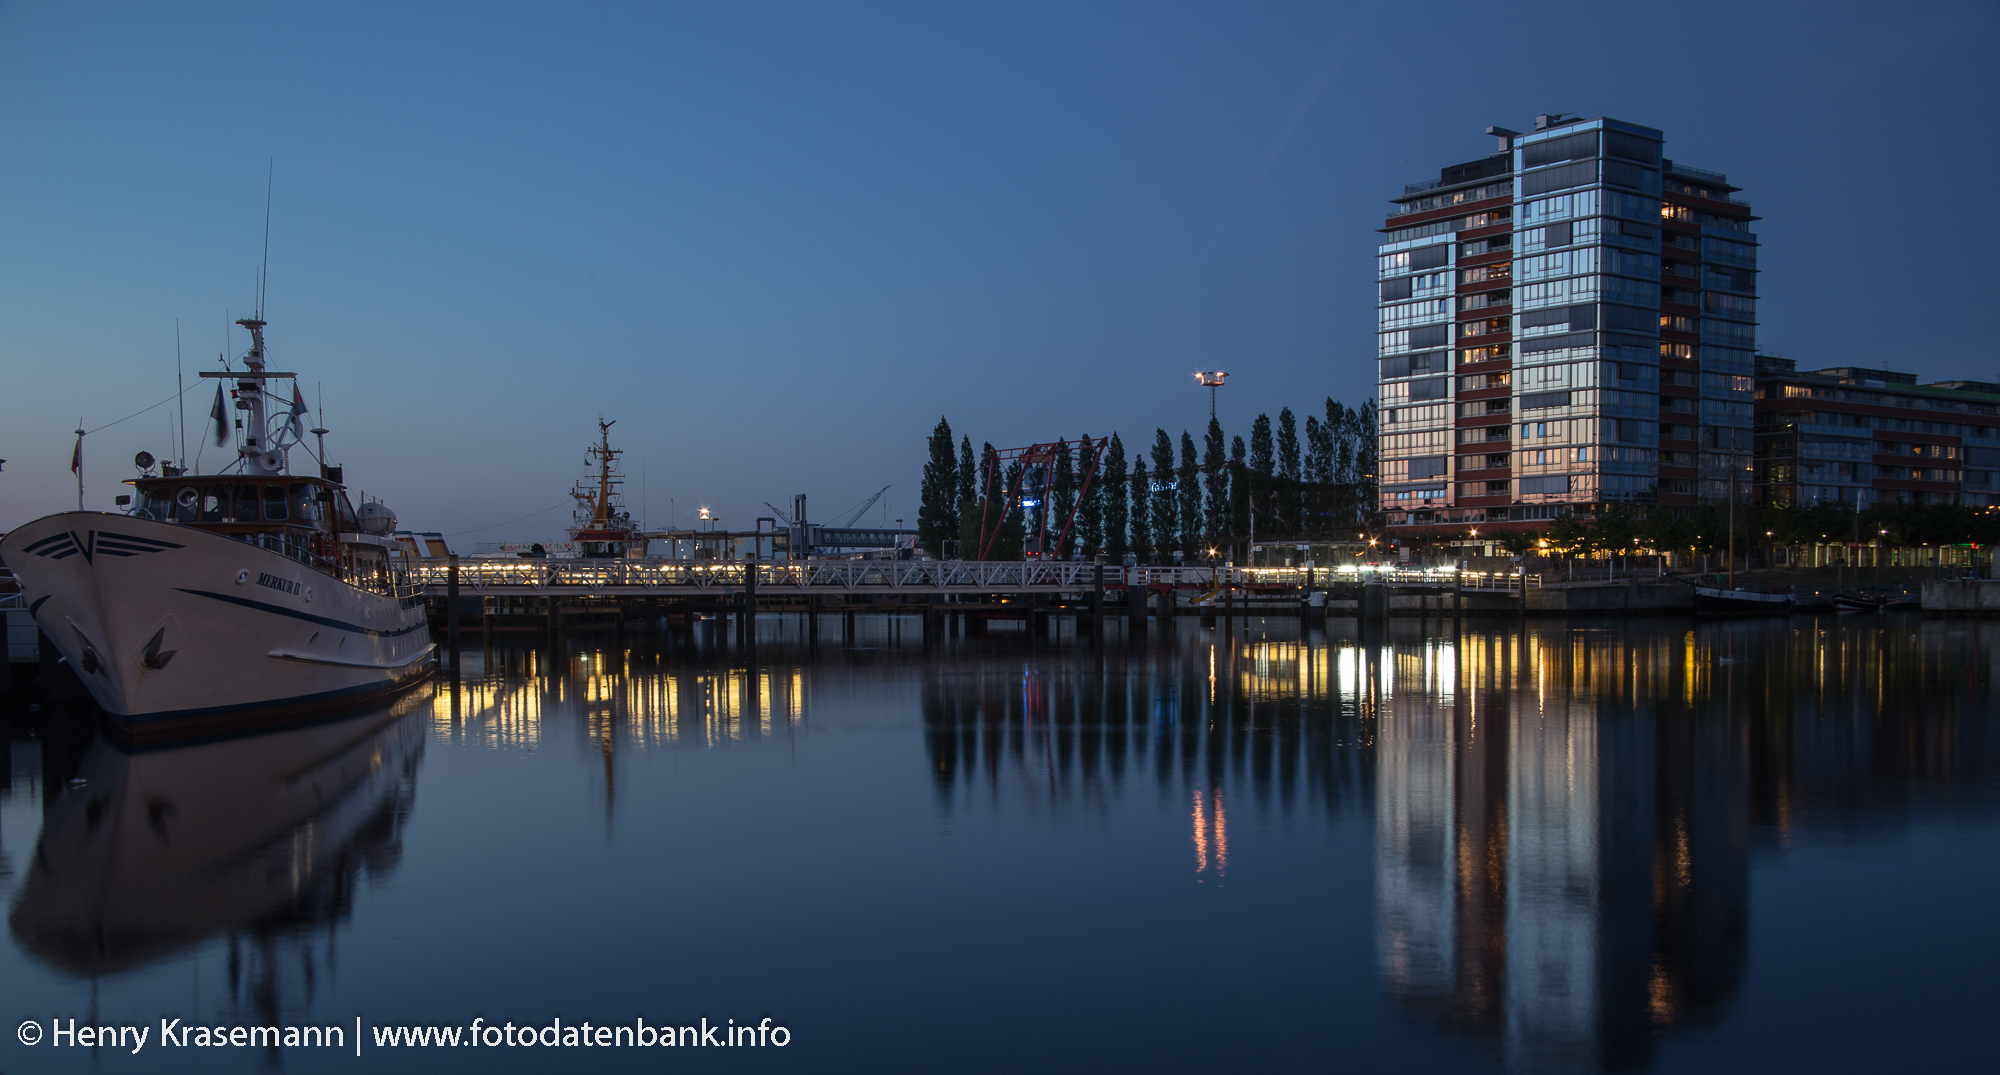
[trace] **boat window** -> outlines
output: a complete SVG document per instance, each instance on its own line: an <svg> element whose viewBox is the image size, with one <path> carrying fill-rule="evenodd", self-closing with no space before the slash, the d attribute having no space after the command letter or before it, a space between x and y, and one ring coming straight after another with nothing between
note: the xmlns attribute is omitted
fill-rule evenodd
<svg viewBox="0 0 2000 1075"><path fill-rule="evenodd" d="M201 500L201 521L206 522L221 522L224 516L224 505L228 492L228 486L210 485L204 488Z"/></svg>
<svg viewBox="0 0 2000 1075"><path fill-rule="evenodd" d="M297 521L310 522L316 521L318 515L314 510L313 495L313 487L304 483L292 483L288 487L289 510L292 518Z"/></svg>
<svg viewBox="0 0 2000 1075"><path fill-rule="evenodd" d="M189 523L198 521L198 507L200 495L196 487L188 486L179 489L176 493L176 510L179 521Z"/></svg>
<svg viewBox="0 0 2000 1075"><path fill-rule="evenodd" d="M150 518L160 521L171 521L173 517L172 507L173 499L173 489L163 486L152 486L147 492L146 514Z"/></svg>
<svg viewBox="0 0 2000 1075"><path fill-rule="evenodd" d="M257 486L245 483L234 486L234 497L233 518L239 522L255 522L259 516L259 507L257 501Z"/></svg>
<svg viewBox="0 0 2000 1075"><path fill-rule="evenodd" d="M357 516L351 502L343 490L335 494L338 525L337 530L350 533L359 531Z"/></svg>
<svg viewBox="0 0 2000 1075"><path fill-rule="evenodd" d="M268 521L283 521L287 518L285 488L283 485L270 484L262 486L263 498L263 518Z"/></svg>

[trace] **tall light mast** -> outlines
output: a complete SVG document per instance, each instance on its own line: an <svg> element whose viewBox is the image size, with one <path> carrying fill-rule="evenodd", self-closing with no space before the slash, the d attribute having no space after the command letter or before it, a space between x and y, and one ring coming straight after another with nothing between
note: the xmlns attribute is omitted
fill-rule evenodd
<svg viewBox="0 0 2000 1075"><path fill-rule="evenodd" d="M1224 385L1225 378L1228 376L1227 371L1197 371L1194 375L1199 386L1209 387L1211 391L1211 419L1216 418L1216 389Z"/></svg>

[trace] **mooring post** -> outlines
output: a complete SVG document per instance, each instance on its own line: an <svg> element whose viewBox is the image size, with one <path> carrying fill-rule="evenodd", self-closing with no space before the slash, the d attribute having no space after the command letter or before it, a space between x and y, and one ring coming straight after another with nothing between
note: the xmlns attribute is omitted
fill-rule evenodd
<svg viewBox="0 0 2000 1075"><path fill-rule="evenodd" d="M545 598L547 621L547 632L549 637L553 642L559 631L559 622L558 599L553 596Z"/></svg>
<svg viewBox="0 0 2000 1075"><path fill-rule="evenodd" d="M1093 643L1100 642L1104 627L1104 566L1102 562L1094 564L1094 575L1090 606L1090 627Z"/></svg>
<svg viewBox="0 0 2000 1075"><path fill-rule="evenodd" d="M1170 632L1173 626L1173 619L1175 612L1176 595L1173 586L1170 584L1159 591L1156 598L1156 615L1160 619L1162 628Z"/></svg>
<svg viewBox="0 0 2000 1075"><path fill-rule="evenodd" d="M447 634L451 663L455 671L457 666L460 628L459 587L459 555L451 552L448 556L447 591Z"/></svg>
<svg viewBox="0 0 2000 1075"><path fill-rule="evenodd" d="M1146 607L1147 593L1144 568L1120 568L1124 578L1124 590L1129 633L1144 633L1148 611Z"/></svg>
<svg viewBox="0 0 2000 1075"><path fill-rule="evenodd" d="M1389 599L1387 585L1377 580L1365 582L1362 587L1360 614L1361 618L1370 620L1386 618L1388 614Z"/></svg>
<svg viewBox="0 0 2000 1075"><path fill-rule="evenodd" d="M740 629L739 641L747 648L754 648L756 640L757 590L758 562L755 557L748 557L744 562L744 573L745 583L742 597L743 605L739 621Z"/></svg>

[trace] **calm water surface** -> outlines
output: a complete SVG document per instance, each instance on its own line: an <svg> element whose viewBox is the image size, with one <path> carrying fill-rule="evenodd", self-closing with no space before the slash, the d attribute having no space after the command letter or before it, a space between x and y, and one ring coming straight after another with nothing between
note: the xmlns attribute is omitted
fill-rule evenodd
<svg viewBox="0 0 2000 1075"><path fill-rule="evenodd" d="M1185 622L1176 635L1089 647L1001 635L923 648L918 621L862 620L858 639L802 649L796 622L768 624L755 662L705 643L634 633L468 647L462 675L393 707L333 723L176 749L122 753L61 712L10 713L0 803L0 876L10 911L0 958L0 1016L152 1026L141 1054L0 1042L0 1071L792 1069L798 1070L1875 1071L1984 1066L2000 948L2000 749L1992 674L2000 625L1883 617L1745 622L1396 623L1380 634L1256 624L1234 637ZM396 1025L756 1022L768 1017L792 1034L785 1048L343 1048L161 1048L158 1023L347 1027L359 1016L365 1028Z"/></svg>

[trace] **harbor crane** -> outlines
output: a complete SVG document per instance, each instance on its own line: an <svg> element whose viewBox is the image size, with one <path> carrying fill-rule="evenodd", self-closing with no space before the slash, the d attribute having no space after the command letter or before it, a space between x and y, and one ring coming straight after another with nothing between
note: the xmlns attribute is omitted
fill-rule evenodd
<svg viewBox="0 0 2000 1075"><path fill-rule="evenodd" d="M824 525L830 528L839 529L851 526L886 493L891 486L886 485L851 510L840 521ZM768 501L764 502L775 514L780 522L790 529L804 525L803 494L796 499L794 513L789 513Z"/></svg>
<svg viewBox="0 0 2000 1075"><path fill-rule="evenodd" d="M839 522L832 524L832 528L839 529L853 526L870 508L874 506L887 491L891 487L886 485L853 509Z"/></svg>

